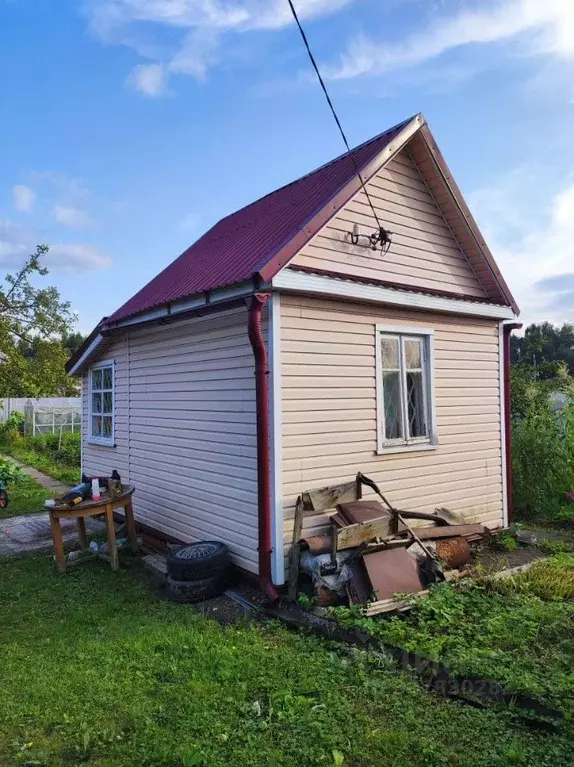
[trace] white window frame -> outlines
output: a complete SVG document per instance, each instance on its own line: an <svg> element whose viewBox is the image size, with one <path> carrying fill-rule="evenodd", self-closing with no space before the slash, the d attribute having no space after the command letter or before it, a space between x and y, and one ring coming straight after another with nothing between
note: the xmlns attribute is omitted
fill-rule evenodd
<svg viewBox="0 0 574 767"><path fill-rule="evenodd" d="M98 362L89 368L88 375L88 443L109 447L115 447L115 407L116 403L115 399L116 395L115 390L115 360L111 359ZM112 425L112 432L110 437L106 437L94 435L92 431L93 417L92 407L93 403L92 375L94 371L104 368L111 368L112 376L112 411L111 415Z"/></svg>
<svg viewBox="0 0 574 767"><path fill-rule="evenodd" d="M382 454L428 450L435 450L438 443L438 435L436 423L436 415L434 371L434 329L425 327L375 325L376 390L377 398L377 453ZM409 439L404 438L389 440L385 439L384 399L381 342L381 336L401 338L410 336L423 339L423 390L425 413L428 420L428 436ZM403 420L407 419L406 402L406 369L400 361L401 383L401 389L403 398ZM403 350L401 341L399 349Z"/></svg>

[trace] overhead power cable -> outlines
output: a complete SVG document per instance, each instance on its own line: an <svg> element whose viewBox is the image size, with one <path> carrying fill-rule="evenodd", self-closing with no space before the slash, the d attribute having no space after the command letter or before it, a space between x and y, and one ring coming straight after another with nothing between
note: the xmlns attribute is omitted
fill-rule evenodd
<svg viewBox="0 0 574 767"><path fill-rule="evenodd" d="M341 135L347 150L347 153L354 167L356 173L361 183L362 188L367 198L379 230L383 230L373 203L367 189L341 123L327 89L309 44L308 39L299 19L296 9L292 0L287 0L294 18L299 30L311 62Z"/></svg>

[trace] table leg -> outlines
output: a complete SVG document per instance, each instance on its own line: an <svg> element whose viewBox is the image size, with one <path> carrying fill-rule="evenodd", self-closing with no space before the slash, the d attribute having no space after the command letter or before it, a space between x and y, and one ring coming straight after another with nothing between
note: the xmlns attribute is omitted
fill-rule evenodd
<svg viewBox="0 0 574 767"><path fill-rule="evenodd" d="M107 504L106 509L107 537L108 547L108 557L109 555L111 569L116 572L119 568L119 565L115 533L113 514L113 507Z"/></svg>
<svg viewBox="0 0 574 767"><path fill-rule="evenodd" d="M59 573L66 573L66 565L61 528L59 518L52 515L50 515L51 530L52 534L55 555L57 568Z"/></svg>
<svg viewBox="0 0 574 767"><path fill-rule="evenodd" d="M88 550L89 546L86 529L86 525L85 518L79 516L77 519L78 532L80 544L83 550Z"/></svg>
<svg viewBox="0 0 574 767"><path fill-rule="evenodd" d="M125 513L127 532L131 548L133 552L137 553L138 547L132 501L130 499L126 504L124 509Z"/></svg>

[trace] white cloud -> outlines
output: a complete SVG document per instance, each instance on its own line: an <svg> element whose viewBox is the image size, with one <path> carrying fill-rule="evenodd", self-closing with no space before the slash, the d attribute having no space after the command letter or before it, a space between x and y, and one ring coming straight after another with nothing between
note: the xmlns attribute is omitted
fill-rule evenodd
<svg viewBox="0 0 574 767"><path fill-rule="evenodd" d="M15 185L12 189L12 196L14 208L18 211L23 212L29 212L33 206L36 198L36 194L33 189L25 185Z"/></svg>
<svg viewBox="0 0 574 767"><path fill-rule="evenodd" d="M78 229L88 228L94 225L94 221L86 211L69 206L59 205L55 205L52 212L53 217L56 222L66 227Z"/></svg>
<svg viewBox="0 0 574 767"><path fill-rule="evenodd" d="M156 97L166 93L169 74L181 74L203 79L210 68L216 64L222 49L220 42L221 36L227 33L244 33L250 31L277 30L294 22L286 0L88 0L87 8L91 29L103 43L126 45L153 63L139 65L133 70L128 79L131 85L147 96ZM296 5L299 16L303 20L334 13L357 0L298 0Z"/></svg>
<svg viewBox="0 0 574 767"><path fill-rule="evenodd" d="M29 174L30 179L38 186L45 188L49 196L53 196L55 192L58 197L68 202L76 201L87 197L90 193L82 180L70 177L63 173L48 170L46 171L34 171Z"/></svg>
<svg viewBox="0 0 574 767"><path fill-rule="evenodd" d="M112 259L96 247L88 244L49 243L50 249L43 262L50 270L61 271L83 272L92 269L99 269L109 267L112 263ZM36 245L45 242L45 238L34 231L8 219L0 219L0 268L7 270L11 270L19 268L28 256L35 251Z"/></svg>
<svg viewBox="0 0 574 767"><path fill-rule="evenodd" d="M86 244L72 244L56 243L50 246L50 250L46 258L46 265L50 267L56 267L68 271L83 271L89 269L98 269L110 267L112 263L111 258L96 247Z"/></svg>
<svg viewBox="0 0 574 767"><path fill-rule="evenodd" d="M337 64L324 68L326 76L332 79L349 79L365 75L378 75L389 71L418 65L435 58L450 50L473 44L489 44L514 40L526 54L545 54L564 59L574 59L574 2L570 0L499 0L488 2L481 0L480 4L475 3L452 16L445 16L399 43L393 43L386 39L361 35L353 40Z"/></svg>
<svg viewBox="0 0 574 767"><path fill-rule="evenodd" d="M134 68L128 77L128 83L136 90L149 97L155 98L165 94L167 87L167 74L162 64L140 64Z"/></svg>
<svg viewBox="0 0 574 767"><path fill-rule="evenodd" d="M469 196L469 203L501 269L521 308L524 322L548 320L558 323L574 320L574 292L571 287L574 277L574 178L566 179L559 190L545 196L544 184L527 170L518 170L486 189L478 190ZM538 183L542 188L532 192ZM542 201L548 199L546 206Z"/></svg>

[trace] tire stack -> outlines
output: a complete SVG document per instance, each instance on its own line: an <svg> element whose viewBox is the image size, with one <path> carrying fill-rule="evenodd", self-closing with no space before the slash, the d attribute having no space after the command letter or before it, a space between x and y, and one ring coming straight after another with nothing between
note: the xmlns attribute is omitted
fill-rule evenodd
<svg viewBox="0 0 574 767"><path fill-rule="evenodd" d="M181 602L198 602L217 597L227 588L230 562L229 551L226 545L220 542L212 541L204 541L187 545L169 552L166 559L167 565L167 595L170 600Z"/></svg>

